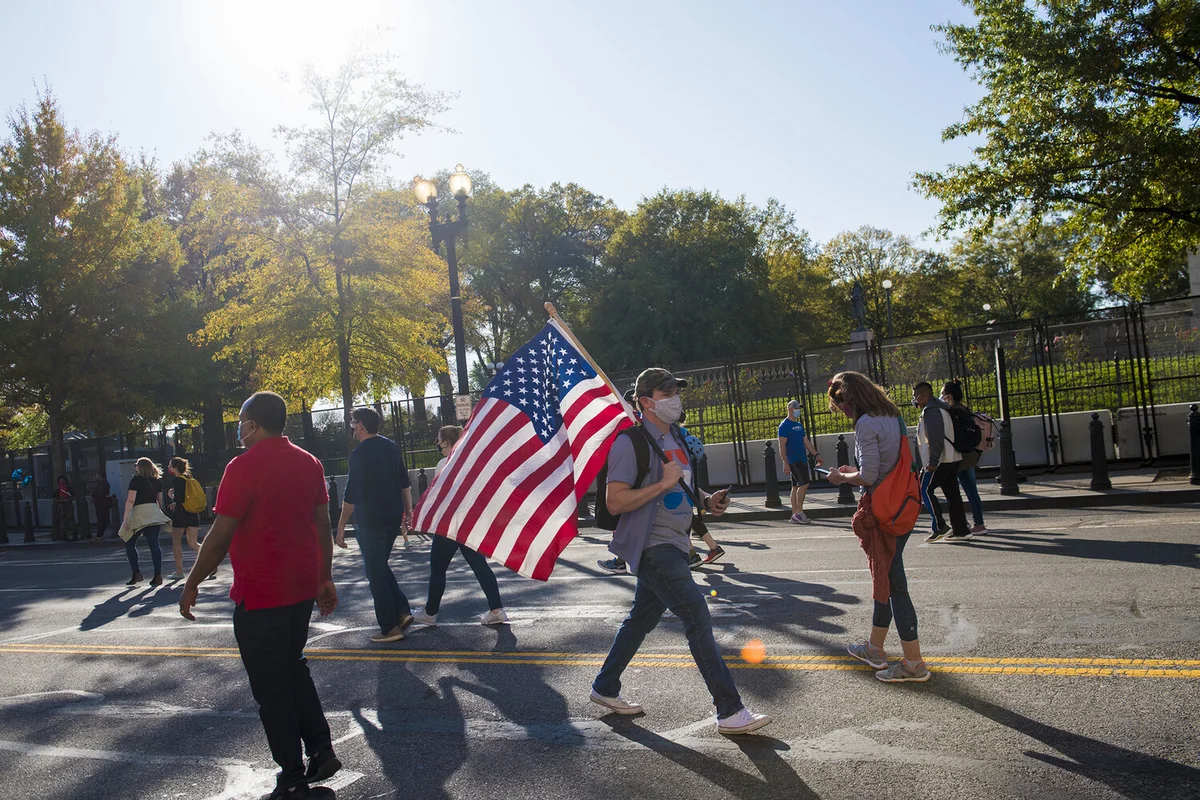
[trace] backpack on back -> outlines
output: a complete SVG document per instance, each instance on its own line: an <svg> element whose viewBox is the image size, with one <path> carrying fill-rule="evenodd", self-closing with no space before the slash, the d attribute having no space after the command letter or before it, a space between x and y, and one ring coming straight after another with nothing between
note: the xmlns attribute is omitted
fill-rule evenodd
<svg viewBox="0 0 1200 800"><path fill-rule="evenodd" d="M616 434L614 438L624 435L629 437L634 449L637 468L636 478L632 488L639 489L650 471L650 449L648 439L639 426L624 428ZM597 475L596 508L595 518L597 527L604 530L615 531L621 515L610 513L607 506L606 497L607 473L607 459Z"/></svg>
<svg viewBox="0 0 1200 800"><path fill-rule="evenodd" d="M912 468L913 461L909 439L903 421L899 421L902 431L898 462L875 490L870 493L872 512L882 533L898 536L910 533L916 523L921 507L918 480Z"/></svg>
<svg viewBox="0 0 1200 800"><path fill-rule="evenodd" d="M961 405L951 406L948 410L953 426L954 438L952 442L954 449L961 453L969 453L978 449L983 438L982 433L976 421L976 416Z"/></svg>
<svg viewBox="0 0 1200 800"><path fill-rule="evenodd" d="M973 412L974 420L981 434L981 441L977 448L979 451L986 452L992 449L996 443L998 432L998 426L995 420L987 415L979 412Z"/></svg>
<svg viewBox="0 0 1200 800"><path fill-rule="evenodd" d="M185 495L182 502L183 510L189 513L200 513L206 510L207 504L207 499L203 488L199 482L194 478L189 476L185 476Z"/></svg>

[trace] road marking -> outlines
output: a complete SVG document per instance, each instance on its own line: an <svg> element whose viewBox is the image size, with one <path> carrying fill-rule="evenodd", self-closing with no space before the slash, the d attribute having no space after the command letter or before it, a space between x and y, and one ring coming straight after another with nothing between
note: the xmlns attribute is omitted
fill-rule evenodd
<svg viewBox="0 0 1200 800"><path fill-rule="evenodd" d="M1158 659L997 657L993 658L943 656L926 658L932 671L948 673L1080 677L1180 678L1200 679L1200 660ZM312 648L306 651L307 658L314 661L427 663L438 664L483 664L519 666L600 666L606 653L503 652ZM240 658L237 649L184 646L54 645L31 644L0 645L0 653L175 658ZM743 669L814 671L863 671L871 669L849 656L818 654L769 656L760 664L749 664L731 656L726 660L730 669ZM693 668L690 653L639 654L629 666L645 668Z"/></svg>

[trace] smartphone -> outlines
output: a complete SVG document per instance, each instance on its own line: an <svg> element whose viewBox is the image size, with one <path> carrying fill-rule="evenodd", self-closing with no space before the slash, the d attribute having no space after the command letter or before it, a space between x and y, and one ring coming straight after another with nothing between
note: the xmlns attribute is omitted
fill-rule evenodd
<svg viewBox="0 0 1200 800"><path fill-rule="evenodd" d="M830 474L831 470L823 468L814 468L813 473L819 476L827 477Z"/></svg>

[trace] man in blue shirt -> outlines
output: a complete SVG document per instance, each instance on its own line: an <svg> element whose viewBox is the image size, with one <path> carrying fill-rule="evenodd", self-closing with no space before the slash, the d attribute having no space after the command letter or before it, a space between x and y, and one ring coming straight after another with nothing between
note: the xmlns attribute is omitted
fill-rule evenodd
<svg viewBox="0 0 1200 800"><path fill-rule="evenodd" d="M811 522L803 512L803 503L810 480L808 457L811 452L818 467L823 464L823 460L807 435L801 421L801 406L798 400L791 400L787 405L787 416L781 423L778 430L778 440L780 457L791 476L792 484L790 501L793 513L790 521L795 524L808 524Z"/></svg>
<svg viewBox="0 0 1200 800"><path fill-rule="evenodd" d="M388 561L397 536L406 531L411 521L412 499L409 476L398 446L388 438L378 435L381 418L375 410L365 407L352 411L351 428L358 445L350 455L346 487L335 542L345 549L345 529L352 515L356 521L356 534L381 633L371 636L371 641L381 643L404 639L403 631L413 622L409 601L399 587Z"/></svg>
<svg viewBox="0 0 1200 800"><path fill-rule="evenodd" d="M643 708L620 697L621 675L668 608L683 624L690 650L716 706L718 733L745 734L771 723L770 717L752 713L745 707L716 643L705 598L692 577L688 562L692 501L680 482L687 484L691 467L686 444L672 427L682 417L682 403L677 390L687 384L662 368L650 368L639 374L635 386L636 401L642 413L642 425L616 438L607 460L606 502L610 512L621 515L609 550L627 562L629 571L638 577L632 608L620 627L604 663L592 686L590 700L620 715L640 714ZM637 489L637 460L631 436L645 436L651 448L650 471ZM711 495L700 490L696 499L715 516L723 514L729 502L723 489Z"/></svg>

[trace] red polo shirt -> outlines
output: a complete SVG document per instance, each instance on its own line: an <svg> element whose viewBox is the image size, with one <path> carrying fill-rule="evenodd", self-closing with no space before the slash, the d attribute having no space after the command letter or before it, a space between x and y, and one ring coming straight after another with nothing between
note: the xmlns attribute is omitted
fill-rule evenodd
<svg viewBox="0 0 1200 800"><path fill-rule="evenodd" d="M322 466L316 458L282 436L261 440L228 463L219 487L215 509L216 513L239 520L229 551L234 577L229 597L249 610L286 606L316 598L321 572L321 557L315 520L315 509L329 500Z"/></svg>

